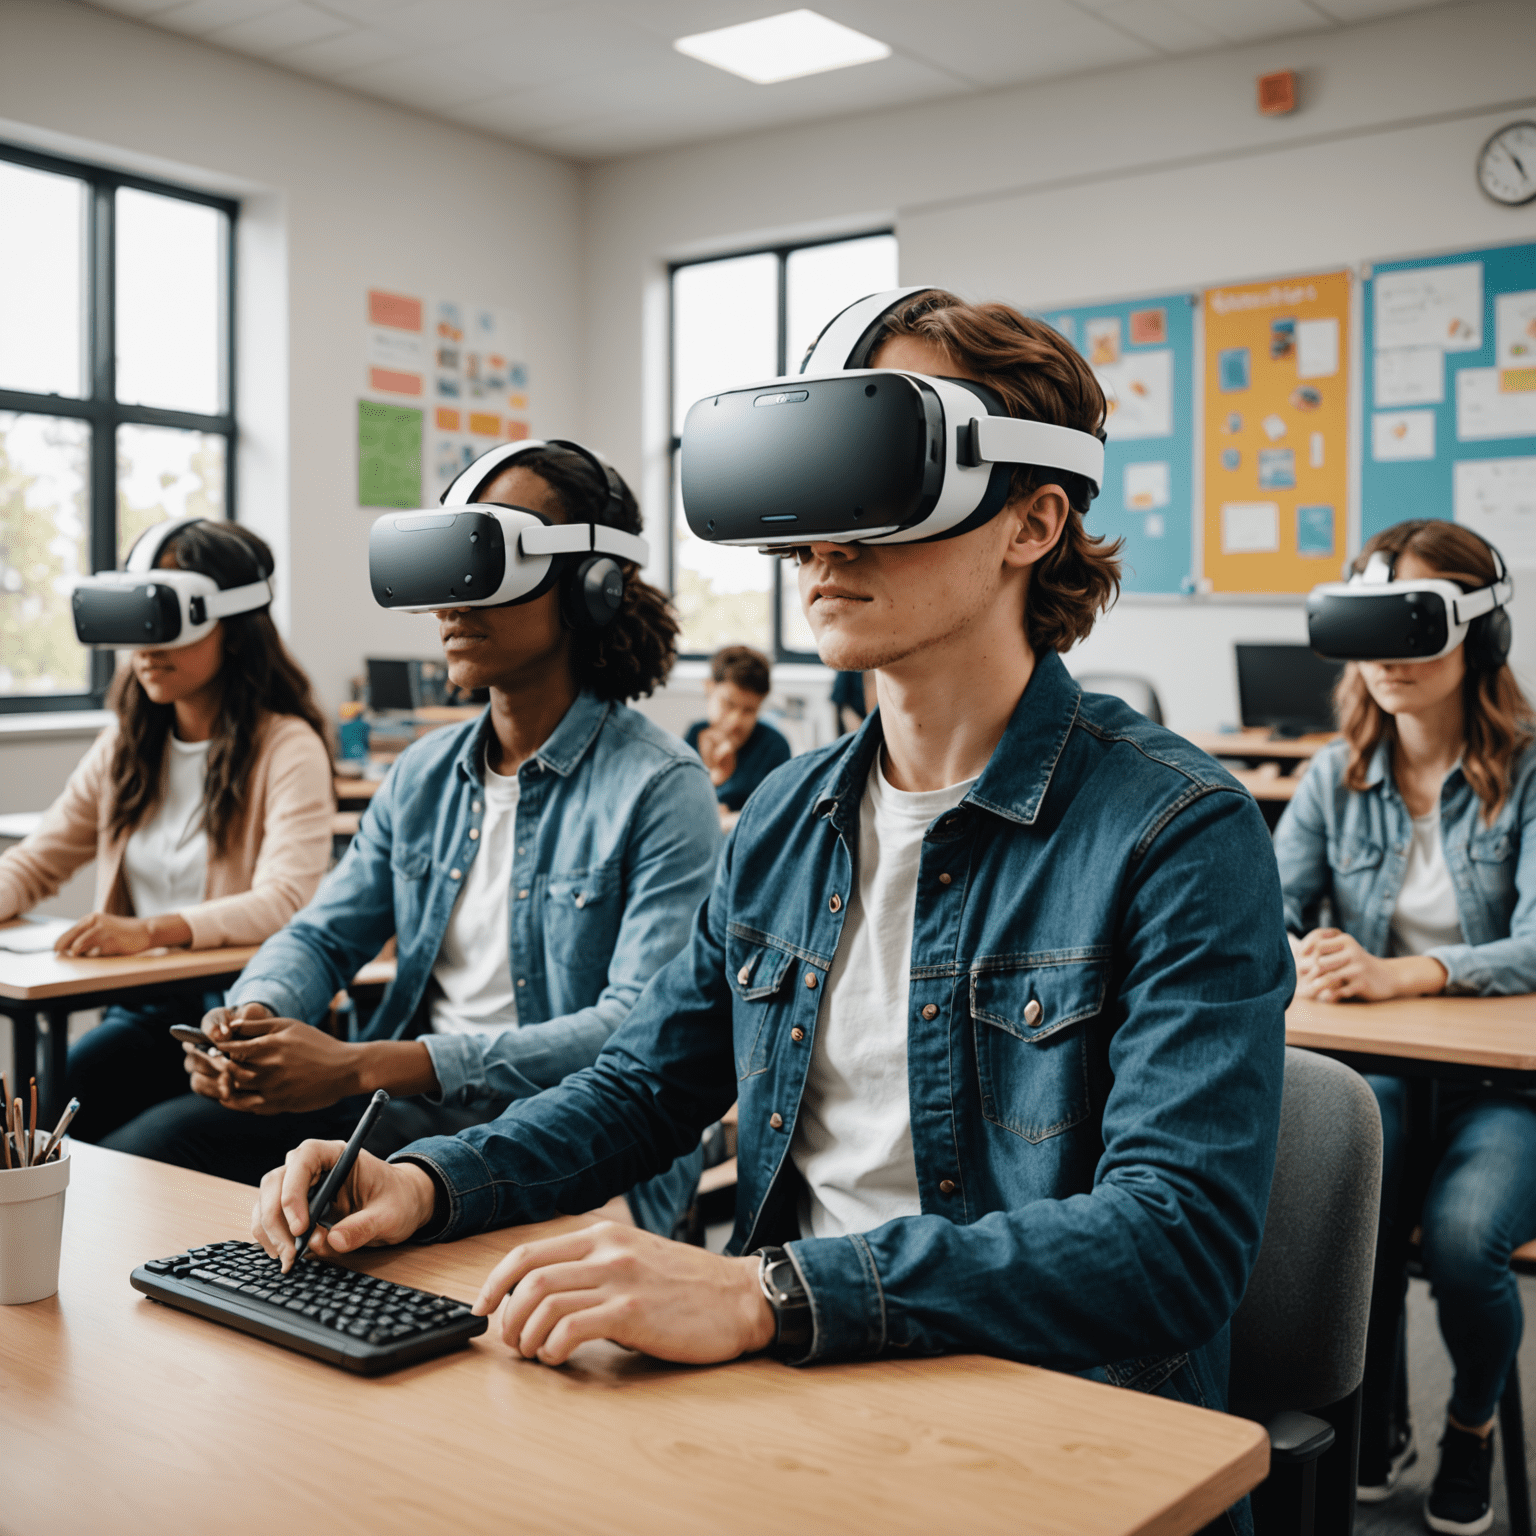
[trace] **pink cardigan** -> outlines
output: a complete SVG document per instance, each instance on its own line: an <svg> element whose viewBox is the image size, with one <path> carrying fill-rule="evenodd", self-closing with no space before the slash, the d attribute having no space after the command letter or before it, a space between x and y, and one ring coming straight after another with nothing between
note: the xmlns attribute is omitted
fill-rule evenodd
<svg viewBox="0 0 1536 1536"><path fill-rule="evenodd" d="M247 810L232 826L222 853L210 849L205 901L180 912L192 930L192 949L258 944L283 926L314 894L330 863L334 794L328 749L306 722L294 716L266 714L260 724L247 790ZM36 832L0 857L0 919L18 915L55 893L76 870L94 857L97 862L95 909L124 916L134 913L121 866L128 833L111 834L112 793L109 770L117 728L115 723L101 734L73 773Z"/></svg>

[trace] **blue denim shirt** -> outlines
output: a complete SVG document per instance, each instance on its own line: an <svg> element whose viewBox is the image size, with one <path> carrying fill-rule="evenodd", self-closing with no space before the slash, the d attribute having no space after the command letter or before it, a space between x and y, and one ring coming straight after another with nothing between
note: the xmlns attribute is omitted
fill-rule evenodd
<svg viewBox="0 0 1536 1536"><path fill-rule="evenodd" d="M1393 779L1389 745L1377 745L1364 791L1354 792L1344 784L1348 750L1342 742L1329 745L1314 758L1275 832L1275 846L1284 893L1287 928L1300 936L1317 924L1317 909L1324 896L1332 900L1333 922L1374 955L1387 956L1392 916L1403 884L1412 838L1411 816ZM1442 850L1453 882L1464 943L1432 949L1428 953L1446 968L1448 993L1490 995L1536 993L1536 750L1526 749L1512 764L1510 794L1491 824L1483 822L1481 803L1458 766L1443 780L1440 796Z"/></svg>
<svg viewBox="0 0 1536 1536"><path fill-rule="evenodd" d="M1042 657L995 753L960 805L930 826L922 847L912 945L908 1053L912 1129L922 1211L860 1234L789 1243L812 1300L815 1333L807 1360L980 1350L1219 1405L1225 1401L1228 1328L1259 1246L1274 1160L1283 1076L1283 1016L1294 982L1271 843L1255 802L1210 758L1110 697L1083 695L1055 654ZM687 949L663 969L592 1067L459 1137L423 1139L398 1155L427 1163L448 1191L442 1239L593 1207L664 1165L737 1099L740 1107L735 1253L792 1237L798 1178L789 1156L823 995L854 881L860 802L882 734L878 711L856 735L781 767L748 801Z"/></svg>
<svg viewBox="0 0 1536 1536"><path fill-rule="evenodd" d="M521 765L509 937L520 1027L497 1034L424 1034L444 1102L496 1106L539 1091L592 1062L655 972L687 943L692 915L708 893L720 842L713 786L696 754L635 711L583 693L535 755ZM423 1001L454 904L480 845L471 833L483 819L482 770L488 712L460 727L435 731L402 753L370 804L350 847L309 905L261 947L228 994L232 1004L259 1000L283 1016L318 1022L334 994L393 936L398 940L397 974L368 1025L366 1038L401 1037Z"/></svg>

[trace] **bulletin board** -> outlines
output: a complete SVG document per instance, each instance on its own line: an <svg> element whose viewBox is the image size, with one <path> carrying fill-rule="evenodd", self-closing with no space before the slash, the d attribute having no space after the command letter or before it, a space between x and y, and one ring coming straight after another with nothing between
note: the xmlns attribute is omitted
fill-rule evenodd
<svg viewBox="0 0 1536 1536"><path fill-rule="evenodd" d="M1407 518L1455 518L1496 544L1511 565L1536 566L1536 245L1525 244L1374 264L1363 294L1365 440L1361 476L1363 539Z"/></svg>
<svg viewBox="0 0 1536 1536"><path fill-rule="evenodd" d="M1089 531L1125 540L1123 591L1164 594L1192 590L1194 370L1193 298L1185 294L1064 309L1043 317L1074 345L1094 369L1109 402L1104 484L1089 513Z"/></svg>
<svg viewBox="0 0 1536 1536"><path fill-rule="evenodd" d="M1202 299L1204 323L1204 573L1211 591L1233 593L1300 593L1336 575L1345 550L1348 491L1349 370L1351 275L1346 270L1206 290Z"/></svg>

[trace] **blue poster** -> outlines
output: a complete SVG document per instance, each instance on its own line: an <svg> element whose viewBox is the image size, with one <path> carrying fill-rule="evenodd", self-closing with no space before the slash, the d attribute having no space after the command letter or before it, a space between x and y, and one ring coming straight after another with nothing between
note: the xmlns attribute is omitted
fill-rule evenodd
<svg viewBox="0 0 1536 1536"><path fill-rule="evenodd" d="M1456 518L1458 465L1536 456L1536 351L1521 350L1536 345L1523 301L1536 289L1536 245L1527 244L1376 263L1364 286L1363 343L1362 541L1406 518ZM1465 471L1466 486L1482 471Z"/></svg>
<svg viewBox="0 0 1536 1536"><path fill-rule="evenodd" d="M1131 593L1175 594L1193 590L1192 560L1193 498L1193 302L1189 293L1164 297L1078 307L1046 313L1041 317L1074 344L1093 368L1111 405L1107 426L1105 482L1087 517L1088 532L1124 540L1122 590Z"/></svg>

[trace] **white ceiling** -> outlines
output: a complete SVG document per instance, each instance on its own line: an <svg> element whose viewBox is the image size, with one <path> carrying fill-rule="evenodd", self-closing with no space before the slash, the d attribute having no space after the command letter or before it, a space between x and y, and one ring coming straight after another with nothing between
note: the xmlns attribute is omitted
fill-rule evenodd
<svg viewBox="0 0 1536 1536"><path fill-rule="evenodd" d="M767 86L756 85L674 52L673 38L791 9L801 0L90 0L96 6L388 101L439 116L572 160L593 161L758 129L953 96L1173 55L1321 30L1440 5L1448 0L811 0L812 8L891 45L894 54L881 62Z"/></svg>

